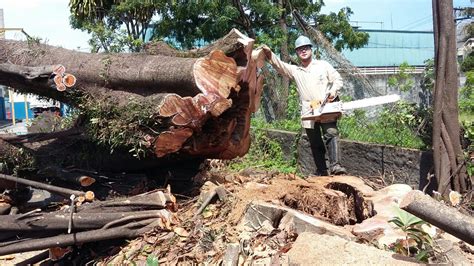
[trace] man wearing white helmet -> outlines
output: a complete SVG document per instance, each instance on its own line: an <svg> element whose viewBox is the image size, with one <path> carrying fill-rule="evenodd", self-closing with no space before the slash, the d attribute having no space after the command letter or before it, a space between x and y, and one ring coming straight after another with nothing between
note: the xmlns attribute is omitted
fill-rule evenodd
<svg viewBox="0 0 474 266"><path fill-rule="evenodd" d="M296 53L301 62L301 66L292 65L282 61L272 52L268 46L264 46L263 50L267 58L275 69L281 74L293 79L296 83L301 105L301 114L309 113L312 108L316 108L315 103L318 104L322 103L326 95L329 95L328 100L330 102L336 99L339 91L343 84L341 76L327 61L312 59L312 42L305 36L299 36L295 42L295 47ZM328 171L325 159L325 154L327 150L330 166L330 173L336 175L341 174L345 174L346 170L341 166L339 161L338 138L339 134L336 121L332 121L325 123L320 123L312 121L302 121L302 126L304 127L310 143L318 175L328 175ZM321 129L323 134L321 139Z"/></svg>

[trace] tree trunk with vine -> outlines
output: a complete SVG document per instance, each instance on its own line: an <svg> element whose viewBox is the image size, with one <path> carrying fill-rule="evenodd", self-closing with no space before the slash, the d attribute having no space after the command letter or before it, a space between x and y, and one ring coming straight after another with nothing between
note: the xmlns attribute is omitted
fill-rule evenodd
<svg viewBox="0 0 474 266"><path fill-rule="evenodd" d="M433 7L435 50L435 71L436 79L434 89L433 139L434 163L434 173L438 183L438 192L444 195L449 194L450 190L455 190L461 192L467 191L471 185L467 177L464 157L460 141L460 128L458 114L458 104L457 100L458 90L458 84L456 58L456 37L453 14L453 5L452 0L445 1L439 0L432 0Z"/></svg>

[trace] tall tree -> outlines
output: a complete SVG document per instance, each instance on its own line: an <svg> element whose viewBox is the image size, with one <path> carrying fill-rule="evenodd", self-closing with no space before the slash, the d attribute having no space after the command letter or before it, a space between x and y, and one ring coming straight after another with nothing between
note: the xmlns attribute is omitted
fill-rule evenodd
<svg viewBox="0 0 474 266"><path fill-rule="evenodd" d="M451 189L461 192L465 192L470 186L466 173L463 153L460 141L460 128L458 114L458 86L456 56L456 37L453 13L453 4L452 0L433 0L432 4L434 28L435 52L435 73L436 79L434 89L433 139L434 162L435 170L434 168L435 176L438 182L438 191L444 195L447 195Z"/></svg>
<svg viewBox="0 0 474 266"><path fill-rule="evenodd" d="M69 5L71 13L71 25L75 28L84 30L92 34L92 38L89 41L93 51L120 52L125 50L134 51L139 51L145 40L146 35L151 23L153 16L159 14L167 1L155 0L71 0Z"/></svg>

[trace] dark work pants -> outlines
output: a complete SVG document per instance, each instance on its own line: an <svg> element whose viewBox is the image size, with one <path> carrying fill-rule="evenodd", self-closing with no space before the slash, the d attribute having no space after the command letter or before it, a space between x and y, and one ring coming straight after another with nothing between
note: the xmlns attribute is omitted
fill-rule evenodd
<svg viewBox="0 0 474 266"><path fill-rule="evenodd" d="M318 172L323 172L328 170L327 166L325 156L327 148L329 144L333 138L338 137L339 134L337 126L337 121L326 123L315 123L314 128L310 129L305 127L305 130L309 140L314 161L316 165Z"/></svg>

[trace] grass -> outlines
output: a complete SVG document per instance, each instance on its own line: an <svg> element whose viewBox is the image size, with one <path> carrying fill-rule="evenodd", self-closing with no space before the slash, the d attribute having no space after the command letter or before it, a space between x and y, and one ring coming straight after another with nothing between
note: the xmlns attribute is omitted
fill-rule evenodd
<svg viewBox="0 0 474 266"><path fill-rule="evenodd" d="M474 113L460 113L459 118L460 121L462 122L473 123L474 121Z"/></svg>

